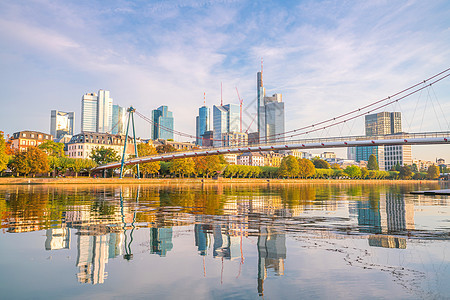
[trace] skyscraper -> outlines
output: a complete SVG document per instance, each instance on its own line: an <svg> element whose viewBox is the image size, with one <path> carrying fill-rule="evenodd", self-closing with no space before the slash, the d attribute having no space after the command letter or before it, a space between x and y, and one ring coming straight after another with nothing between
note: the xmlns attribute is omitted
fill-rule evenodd
<svg viewBox="0 0 450 300"><path fill-rule="evenodd" d="M104 133L111 132L112 126L113 100L110 96L110 92L105 90L99 90L98 98L97 115L97 133Z"/></svg>
<svg viewBox="0 0 450 300"><path fill-rule="evenodd" d="M199 110L199 114L196 118L196 144L200 146L202 146L203 145L202 140L202 136L205 132L210 130L210 109L204 105L204 106L200 107Z"/></svg>
<svg viewBox="0 0 450 300"><path fill-rule="evenodd" d="M126 134L126 124L125 126L126 120L126 109L118 105L113 105L112 122L112 126L111 133L114 134L119 134L123 135Z"/></svg>
<svg viewBox="0 0 450 300"><path fill-rule="evenodd" d="M55 139L58 139L64 135L73 135L74 119L74 112L65 112L56 110L52 110L51 112L51 116L50 133Z"/></svg>
<svg viewBox="0 0 450 300"><path fill-rule="evenodd" d="M83 95L82 99L81 120L81 132L96 132L97 128L97 113L98 99L96 93L88 93Z"/></svg>
<svg viewBox="0 0 450 300"><path fill-rule="evenodd" d="M275 94L271 97L265 97L265 89L263 85L263 75L262 71L257 73L257 124L259 135L259 142L264 143L272 141L280 141L284 140L281 135L285 130L285 120L284 105L281 94Z"/></svg>
<svg viewBox="0 0 450 300"><path fill-rule="evenodd" d="M408 164L412 164L411 149L410 145L391 145L387 146L372 146L356 147L356 160L359 161L363 160L367 162L371 153L376 155L380 170L389 170L398 163L401 165ZM381 112L375 114L365 115L365 128L366 136L374 136L383 135L398 134L402 132L401 117L401 112Z"/></svg>
<svg viewBox="0 0 450 300"><path fill-rule="evenodd" d="M221 140L224 133L235 132L239 132L240 120L240 109L239 105L231 104L220 106L213 105L213 121L214 139L213 146L218 147L222 146Z"/></svg>
<svg viewBox="0 0 450 300"><path fill-rule="evenodd" d="M152 112L152 118L153 124L151 127L152 131L151 136L153 140L162 139L168 140L171 139L173 140L174 136L173 131L174 127L174 123L173 112L169 111L167 106L161 106Z"/></svg>

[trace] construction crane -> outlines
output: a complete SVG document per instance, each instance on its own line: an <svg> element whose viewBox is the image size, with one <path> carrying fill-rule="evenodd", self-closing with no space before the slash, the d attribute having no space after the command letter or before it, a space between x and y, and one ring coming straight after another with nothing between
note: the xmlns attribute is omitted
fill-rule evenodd
<svg viewBox="0 0 450 300"><path fill-rule="evenodd" d="M236 89L240 105L240 131L242 134L242 113L243 99L241 98L240 97L237 87L236 88Z"/></svg>

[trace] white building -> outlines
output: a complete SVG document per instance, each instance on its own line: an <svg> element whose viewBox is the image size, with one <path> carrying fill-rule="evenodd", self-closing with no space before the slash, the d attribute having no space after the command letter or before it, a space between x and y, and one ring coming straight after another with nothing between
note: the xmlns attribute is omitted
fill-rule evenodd
<svg viewBox="0 0 450 300"><path fill-rule="evenodd" d="M114 134L118 134L125 135L126 133L126 109L118 105L113 105L112 122L112 126L111 133Z"/></svg>
<svg viewBox="0 0 450 300"><path fill-rule="evenodd" d="M237 163L237 154L224 154L223 157L228 164L236 165Z"/></svg>
<svg viewBox="0 0 450 300"><path fill-rule="evenodd" d="M88 93L83 95L82 99L81 118L81 132L96 132L97 128L97 114L98 98L96 93Z"/></svg>
<svg viewBox="0 0 450 300"><path fill-rule="evenodd" d="M242 154L237 157L237 164L239 165L258 166L265 166L265 157L259 153L258 153L247 152Z"/></svg>
<svg viewBox="0 0 450 300"><path fill-rule="evenodd" d="M99 90L98 98L97 115L97 128L96 132L100 133L104 133L111 132L112 126L113 100L110 96L110 92L105 90Z"/></svg>
<svg viewBox="0 0 450 300"><path fill-rule="evenodd" d="M385 150L384 155L385 170L389 171L390 170L397 165L397 163L401 165L399 166L408 165L412 165L412 149L411 145L395 145L393 146L385 146L384 149Z"/></svg>
<svg viewBox="0 0 450 300"><path fill-rule="evenodd" d="M112 127L113 107L113 100L110 96L110 92L105 90L99 90L98 95L95 93L88 93L82 96L81 123L81 132L93 132L104 133L111 132Z"/></svg>

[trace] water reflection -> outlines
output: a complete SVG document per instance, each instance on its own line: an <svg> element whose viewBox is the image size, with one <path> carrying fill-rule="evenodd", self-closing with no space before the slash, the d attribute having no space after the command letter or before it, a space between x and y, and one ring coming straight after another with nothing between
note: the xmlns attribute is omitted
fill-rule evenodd
<svg viewBox="0 0 450 300"><path fill-rule="evenodd" d="M135 231L140 228L147 230L148 253L167 259L176 248L176 227L192 236L191 245L203 259L203 270L206 278L206 256L221 262L221 281L225 261L237 261L239 265L239 277L245 261L245 241L255 238L254 249L257 261L254 275L255 289L260 297L264 295L264 284L269 276L284 276L287 265L287 239L302 233L338 237L342 239L364 238L369 247L407 249L407 241L412 238L448 239L448 233L440 227L425 231L417 228L428 227L415 220L415 205L432 205L448 206L449 202L445 196L432 200L419 196L412 196L407 193L420 188L416 185L395 186L391 185L274 185L244 186L221 185L213 186L136 186L58 187L22 186L0 189L0 208L3 232L16 233L45 230L44 249L50 251L64 251L74 247L71 234L76 237L76 275L78 283L101 284L107 280L107 265L109 260L120 257L129 261L134 257L133 249L138 248L146 241L136 240ZM429 189L438 189L436 185L429 185Z"/></svg>

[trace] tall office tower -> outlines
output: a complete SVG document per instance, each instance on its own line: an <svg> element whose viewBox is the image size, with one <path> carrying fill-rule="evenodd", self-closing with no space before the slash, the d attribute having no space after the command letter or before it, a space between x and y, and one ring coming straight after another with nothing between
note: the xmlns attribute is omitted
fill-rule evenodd
<svg viewBox="0 0 450 300"><path fill-rule="evenodd" d="M112 128L112 112L113 100L110 96L110 92L105 90L99 90L98 98L97 115L97 133L110 133Z"/></svg>
<svg viewBox="0 0 450 300"><path fill-rule="evenodd" d="M65 112L56 110L52 110L51 112L51 116L50 133L55 139L58 139L64 135L73 135L74 119L74 112Z"/></svg>
<svg viewBox="0 0 450 300"><path fill-rule="evenodd" d="M222 134L232 132L239 132L240 120L240 109L239 105L231 104L220 106L213 105L213 123L214 139L213 146L218 147L222 146Z"/></svg>
<svg viewBox="0 0 450 300"><path fill-rule="evenodd" d="M97 113L98 99L96 93L88 93L83 95L82 99L81 120L81 132L96 132L97 128Z"/></svg>
<svg viewBox="0 0 450 300"><path fill-rule="evenodd" d="M265 89L263 85L263 75L262 71L257 73L257 124L259 135L259 142L264 143L274 141L280 141L284 140L281 135L285 130L285 118L284 105L281 94L275 94L270 97L265 97Z"/></svg>
<svg viewBox="0 0 450 300"><path fill-rule="evenodd" d="M112 134L116 134L125 135L126 133L126 109L118 105L113 105L112 122L112 127L111 132Z"/></svg>
<svg viewBox="0 0 450 300"><path fill-rule="evenodd" d="M174 136L173 132L174 126L174 122L173 113L169 111L167 106L161 106L152 112L152 118L153 124L151 128L152 129L151 136L153 140L162 139L167 140L172 139L173 141Z"/></svg>
<svg viewBox="0 0 450 300"><path fill-rule="evenodd" d="M358 161L363 160L368 161L370 154L376 154L380 170L389 170L398 163L401 165L412 164L411 145L401 145L399 146L378 146L356 147L356 160ZM366 136L388 135L393 134L398 134L402 132L401 117L401 112L381 112L365 116L365 128Z"/></svg>
<svg viewBox="0 0 450 300"><path fill-rule="evenodd" d="M204 106L200 107L199 110L199 114L196 118L196 145L202 146L203 145L202 140L202 136L205 132L210 130L210 109L204 105Z"/></svg>

